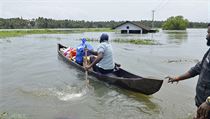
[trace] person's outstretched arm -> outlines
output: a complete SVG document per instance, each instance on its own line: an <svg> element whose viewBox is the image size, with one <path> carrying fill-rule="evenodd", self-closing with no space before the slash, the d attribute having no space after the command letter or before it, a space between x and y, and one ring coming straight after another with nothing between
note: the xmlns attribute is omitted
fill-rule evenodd
<svg viewBox="0 0 210 119"><path fill-rule="evenodd" d="M185 73L185 74L175 77L167 76L166 79L168 79L168 83L178 82L179 81L187 79L192 77L190 73L188 72Z"/></svg>
<svg viewBox="0 0 210 119"><path fill-rule="evenodd" d="M182 75L175 77L167 76L166 79L168 79L168 83L178 82L179 81L191 78L200 74L201 68L201 62L199 62L187 72Z"/></svg>

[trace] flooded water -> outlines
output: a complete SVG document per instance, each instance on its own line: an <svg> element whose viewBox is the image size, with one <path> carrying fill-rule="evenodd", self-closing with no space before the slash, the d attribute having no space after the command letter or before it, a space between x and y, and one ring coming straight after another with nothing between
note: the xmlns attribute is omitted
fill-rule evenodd
<svg viewBox="0 0 210 119"><path fill-rule="evenodd" d="M150 96L145 95L129 91L113 86L111 86L99 81L92 77L88 77L90 83L88 88L85 81L85 75L81 72L73 67L69 66L58 57L57 52L57 43L61 43L73 47L77 46L80 42L78 39L83 37L90 38L99 38L101 33L97 32L85 32L87 33L67 34L56 34L28 35L20 37L16 37L0 39L0 116L5 118L32 119L171 119L188 119L192 118L196 110L194 103L195 88L197 81L197 77L171 85L165 80L160 91ZM141 35L124 35L112 32L108 33L111 39L119 38L130 39L154 39L162 45L138 45L123 43L117 43L111 42L113 46L115 61L121 64L123 68L135 74L146 77L152 77L162 79L168 75L176 76L183 73L188 70L197 63L208 49L205 38L206 34L206 29L190 29L180 32L164 31L158 33ZM96 48L99 42L90 42Z"/></svg>

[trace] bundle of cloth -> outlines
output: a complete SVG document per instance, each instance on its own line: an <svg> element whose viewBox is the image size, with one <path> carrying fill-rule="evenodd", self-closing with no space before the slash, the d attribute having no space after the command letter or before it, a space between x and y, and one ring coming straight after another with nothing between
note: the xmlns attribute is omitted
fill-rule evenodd
<svg viewBox="0 0 210 119"><path fill-rule="evenodd" d="M76 51L76 63L81 64L79 65L83 65L83 61L85 54L85 48L89 49L87 50L89 51L94 49L93 48L88 42L87 44L87 40L84 38L82 38L82 43L77 46ZM88 52L87 52L87 56L92 55Z"/></svg>

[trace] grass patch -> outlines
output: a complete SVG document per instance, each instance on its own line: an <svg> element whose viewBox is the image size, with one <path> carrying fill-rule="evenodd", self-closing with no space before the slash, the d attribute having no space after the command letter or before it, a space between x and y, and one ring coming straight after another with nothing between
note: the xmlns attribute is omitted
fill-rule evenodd
<svg viewBox="0 0 210 119"><path fill-rule="evenodd" d="M28 119L28 117L24 114L20 114L16 113L10 114L6 112L2 112L4 113L0 113L0 119Z"/></svg>
<svg viewBox="0 0 210 119"><path fill-rule="evenodd" d="M14 30L16 29L12 30L4 30L0 31L0 38L13 37L26 35L35 34L64 34L75 33L90 32L113 32L113 30L109 28L76 28L74 29L28 29Z"/></svg>
<svg viewBox="0 0 210 119"><path fill-rule="evenodd" d="M122 43L127 43L139 45L158 45L159 43L154 40L146 39L114 39L110 40L111 42ZM98 42L100 40L96 39L93 39L87 38L87 41L93 42L97 42L96 41Z"/></svg>
<svg viewBox="0 0 210 119"><path fill-rule="evenodd" d="M31 34L57 34L64 33L68 33L71 31L64 31L56 30L41 29L37 30L18 30L4 31L0 31L0 37L2 38L9 37L13 37L26 35Z"/></svg>
<svg viewBox="0 0 210 119"><path fill-rule="evenodd" d="M111 41L115 42L124 43L128 43L140 45L157 45L158 43L154 41L156 40L145 39L115 39Z"/></svg>

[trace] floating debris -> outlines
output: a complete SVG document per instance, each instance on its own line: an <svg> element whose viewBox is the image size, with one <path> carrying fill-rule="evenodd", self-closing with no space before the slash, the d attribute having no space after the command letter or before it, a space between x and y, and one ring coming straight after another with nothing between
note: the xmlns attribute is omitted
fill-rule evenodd
<svg viewBox="0 0 210 119"><path fill-rule="evenodd" d="M4 112L0 114L0 119L6 119L4 118L8 116L8 113L6 112Z"/></svg>
<svg viewBox="0 0 210 119"><path fill-rule="evenodd" d="M196 63L200 61L197 59L176 59L174 60L168 60L165 62L170 63L178 63L191 62Z"/></svg>

